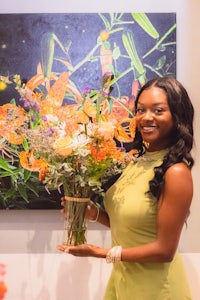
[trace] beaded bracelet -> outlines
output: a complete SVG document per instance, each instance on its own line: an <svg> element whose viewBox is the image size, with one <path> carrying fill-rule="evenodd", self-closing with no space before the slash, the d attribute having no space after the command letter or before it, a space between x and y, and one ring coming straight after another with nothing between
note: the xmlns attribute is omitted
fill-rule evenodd
<svg viewBox="0 0 200 300"><path fill-rule="evenodd" d="M97 214L95 219L93 220L89 220L89 222L93 222L93 223L97 222L99 216L100 210L98 206L96 206L97 210Z"/></svg>
<svg viewBox="0 0 200 300"><path fill-rule="evenodd" d="M122 246L115 246L109 250L106 256L106 262L109 263L114 263L120 261L121 261Z"/></svg>

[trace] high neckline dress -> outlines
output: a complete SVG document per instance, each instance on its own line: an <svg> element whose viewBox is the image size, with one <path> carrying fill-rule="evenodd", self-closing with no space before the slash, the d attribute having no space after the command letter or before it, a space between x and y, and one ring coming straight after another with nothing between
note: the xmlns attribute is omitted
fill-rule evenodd
<svg viewBox="0 0 200 300"><path fill-rule="evenodd" d="M155 166L159 166L162 162L167 150L152 152L147 152L141 157L130 163L123 172L119 179L107 191L104 198L104 205L110 219L110 225L112 241L112 246L120 245L124 248L133 247L144 244L150 243L156 239L156 230L157 200L145 193L149 190L149 180L153 178L154 172L153 170ZM118 262L113 265L113 269L105 293L104 300L191 300L191 297L185 272L180 254L177 251L171 263L148 263Z"/></svg>

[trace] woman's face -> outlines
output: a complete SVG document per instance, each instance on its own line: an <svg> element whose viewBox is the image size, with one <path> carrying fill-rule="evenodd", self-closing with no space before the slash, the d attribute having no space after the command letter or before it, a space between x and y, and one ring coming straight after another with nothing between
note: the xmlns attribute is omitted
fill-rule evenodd
<svg viewBox="0 0 200 300"><path fill-rule="evenodd" d="M151 88L144 90L141 94L137 103L136 120L137 127L141 134L144 142L148 143L148 151L156 151L167 148L171 144L172 136L172 132L174 128L174 121L172 117L165 92L161 89L156 87L151 87Z"/></svg>

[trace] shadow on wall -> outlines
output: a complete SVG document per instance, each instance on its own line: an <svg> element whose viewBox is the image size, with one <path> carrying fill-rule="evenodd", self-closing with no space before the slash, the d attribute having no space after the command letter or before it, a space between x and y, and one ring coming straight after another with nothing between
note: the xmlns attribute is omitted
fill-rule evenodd
<svg viewBox="0 0 200 300"><path fill-rule="evenodd" d="M89 287L90 277L92 269L92 267L87 258L73 258L73 257L70 259L74 259L73 263L69 263L68 264L67 259L63 261L58 272L59 275L57 280L56 297L57 300L69 299L70 300L81 300L90 299L90 291Z"/></svg>

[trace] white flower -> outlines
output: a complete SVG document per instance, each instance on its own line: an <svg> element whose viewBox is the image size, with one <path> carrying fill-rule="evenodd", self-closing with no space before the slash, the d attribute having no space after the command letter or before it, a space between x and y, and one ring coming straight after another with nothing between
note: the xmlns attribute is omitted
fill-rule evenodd
<svg viewBox="0 0 200 300"><path fill-rule="evenodd" d="M60 122L59 121L58 117L51 114L46 114L45 116L48 122L51 122L55 124Z"/></svg>
<svg viewBox="0 0 200 300"><path fill-rule="evenodd" d="M97 126L97 125L91 122L89 122L88 124L87 122L86 128L85 130L85 125L81 124L80 123L79 129L80 127L79 132L82 133L84 132L84 134L86 129L87 131L87 135L90 136L94 135L94 133L98 127Z"/></svg>
<svg viewBox="0 0 200 300"><path fill-rule="evenodd" d="M77 148L77 151L78 155L82 156L80 157L86 157L89 153L90 155L90 150L83 148Z"/></svg>
<svg viewBox="0 0 200 300"><path fill-rule="evenodd" d="M115 127L113 126L112 122L100 122L97 130L99 135L103 137L106 140L112 139L114 136L114 131Z"/></svg>
<svg viewBox="0 0 200 300"><path fill-rule="evenodd" d="M74 136L73 140L72 144L73 142L73 146L74 148L78 148L80 147L82 148L90 142L90 138L84 133L81 133L81 135L78 131Z"/></svg>
<svg viewBox="0 0 200 300"><path fill-rule="evenodd" d="M59 137L63 137L66 136L66 130L65 132L66 122L64 121L60 121L59 124L55 124L58 126L54 126L54 130L55 129L57 134Z"/></svg>
<svg viewBox="0 0 200 300"><path fill-rule="evenodd" d="M81 171L84 173L86 173L87 169L87 167L83 165L81 167Z"/></svg>

